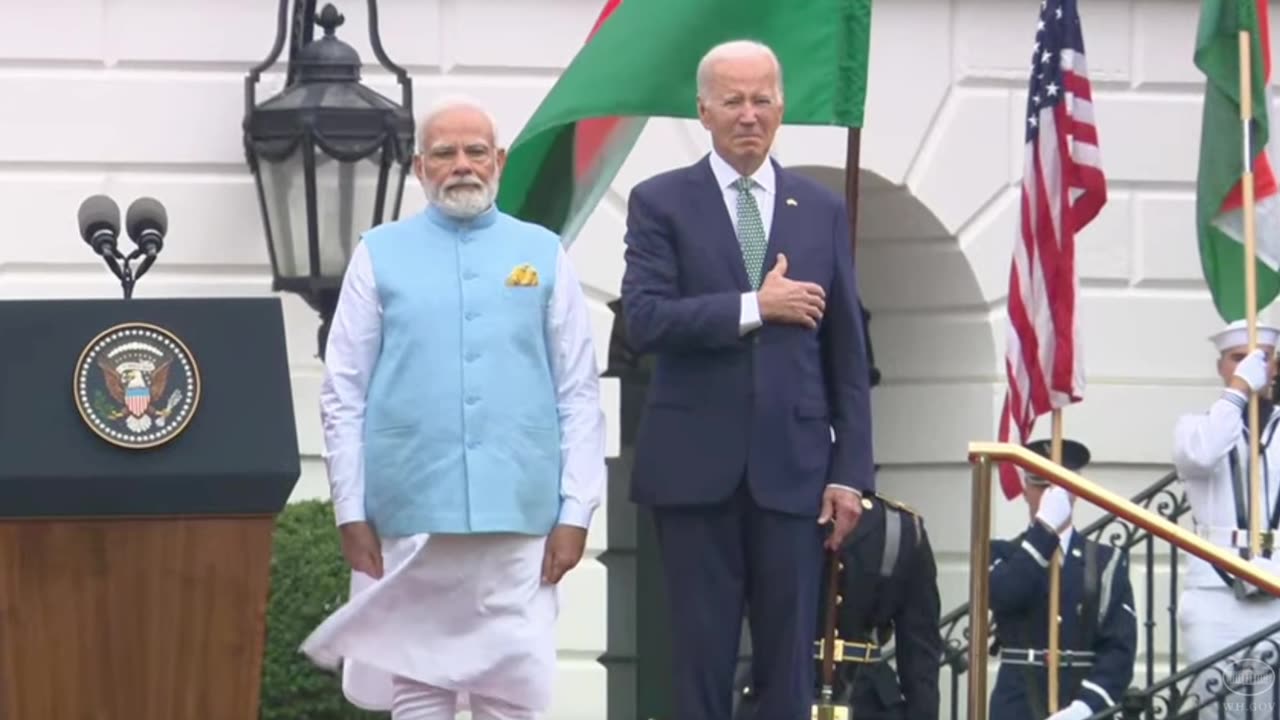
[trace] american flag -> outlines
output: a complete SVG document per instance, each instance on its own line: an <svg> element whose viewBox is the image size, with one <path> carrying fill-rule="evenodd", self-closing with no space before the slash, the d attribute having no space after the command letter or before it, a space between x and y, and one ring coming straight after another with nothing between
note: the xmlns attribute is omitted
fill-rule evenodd
<svg viewBox="0 0 1280 720"><path fill-rule="evenodd" d="M1101 163L1077 0L1042 0L1031 64L1025 127L1025 154L1021 193L1021 227L1014 249L1008 300L1008 330L1006 360L1008 387L999 430L999 441L1010 442L1010 433L1016 431L1022 444L1026 442L1037 417L1083 399L1084 375L1080 357L1076 307L1075 234L1095 217L1106 202L1106 183ZM1022 491L1017 468L1005 463L1001 468L1001 484L1006 497L1012 499Z"/></svg>

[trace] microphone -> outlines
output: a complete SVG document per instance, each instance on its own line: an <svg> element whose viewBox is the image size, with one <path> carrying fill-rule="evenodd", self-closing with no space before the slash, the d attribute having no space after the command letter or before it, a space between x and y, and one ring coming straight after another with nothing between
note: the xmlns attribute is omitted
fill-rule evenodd
<svg viewBox="0 0 1280 720"><path fill-rule="evenodd" d="M95 253L110 259L115 254L120 221L120 213L118 205L108 196L99 194L90 197L83 201L78 211L79 230L83 240L92 247Z"/></svg>
<svg viewBox="0 0 1280 720"><path fill-rule="evenodd" d="M167 214L162 204L151 197L143 197L133 201L126 214L126 227L129 236L150 261L162 250L164 237L167 231Z"/></svg>

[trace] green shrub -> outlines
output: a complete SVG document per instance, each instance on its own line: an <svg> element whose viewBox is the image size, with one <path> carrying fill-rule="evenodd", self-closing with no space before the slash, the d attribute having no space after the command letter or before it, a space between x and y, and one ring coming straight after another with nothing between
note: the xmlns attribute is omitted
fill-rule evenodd
<svg viewBox="0 0 1280 720"><path fill-rule="evenodd" d="M347 599L350 575L342 558L331 503L325 501L305 501L289 504L278 517L274 536L261 699L261 720L368 720L389 718L389 714L362 711L349 704L342 695L340 676L315 667L298 649L307 636Z"/></svg>

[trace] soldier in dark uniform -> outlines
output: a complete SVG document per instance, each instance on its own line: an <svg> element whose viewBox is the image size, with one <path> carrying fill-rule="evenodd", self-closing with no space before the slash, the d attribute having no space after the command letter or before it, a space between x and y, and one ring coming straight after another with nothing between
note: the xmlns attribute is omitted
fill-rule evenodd
<svg viewBox="0 0 1280 720"><path fill-rule="evenodd" d="M840 581L837 623L838 646L834 697L837 705L851 706L855 720L936 720L939 715L939 673L943 645L939 627L940 609L936 564L922 517L910 508L882 497L867 495L859 522L840 549ZM771 720L754 717L749 683L743 681L736 720ZM893 666L882 658L883 649L892 638L895 651ZM823 627L816 632L815 662L819 662ZM825 572L821 597L827 598ZM819 614L820 621L826 618L825 607Z"/></svg>
<svg viewBox="0 0 1280 720"><path fill-rule="evenodd" d="M990 704L989 720L1081 720L1120 701L1132 678L1136 651L1137 623L1126 551L1084 539L1071 525L1072 499L1066 491L1029 474L1023 489L1033 519L1028 529L1012 540L991 542L990 605L994 618L995 653L1001 660ZM1058 712L1049 714L1047 665L1050 559L1058 548L1063 549L1060 571L1059 690ZM1080 443L1064 439L1062 466L1077 472L1088 464L1090 452ZM1027 448L1050 458L1049 440L1028 443Z"/></svg>

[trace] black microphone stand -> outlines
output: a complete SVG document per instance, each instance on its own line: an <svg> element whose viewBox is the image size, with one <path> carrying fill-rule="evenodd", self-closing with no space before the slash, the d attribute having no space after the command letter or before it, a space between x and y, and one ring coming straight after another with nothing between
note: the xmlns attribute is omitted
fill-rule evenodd
<svg viewBox="0 0 1280 720"><path fill-rule="evenodd" d="M124 299L131 299L134 287L138 279L142 277L156 260L155 254L150 254L141 248L136 248L126 256L121 254L118 249L112 247L109 254L104 252L102 255L108 267L121 282ZM139 258L144 258L135 273L131 263Z"/></svg>

